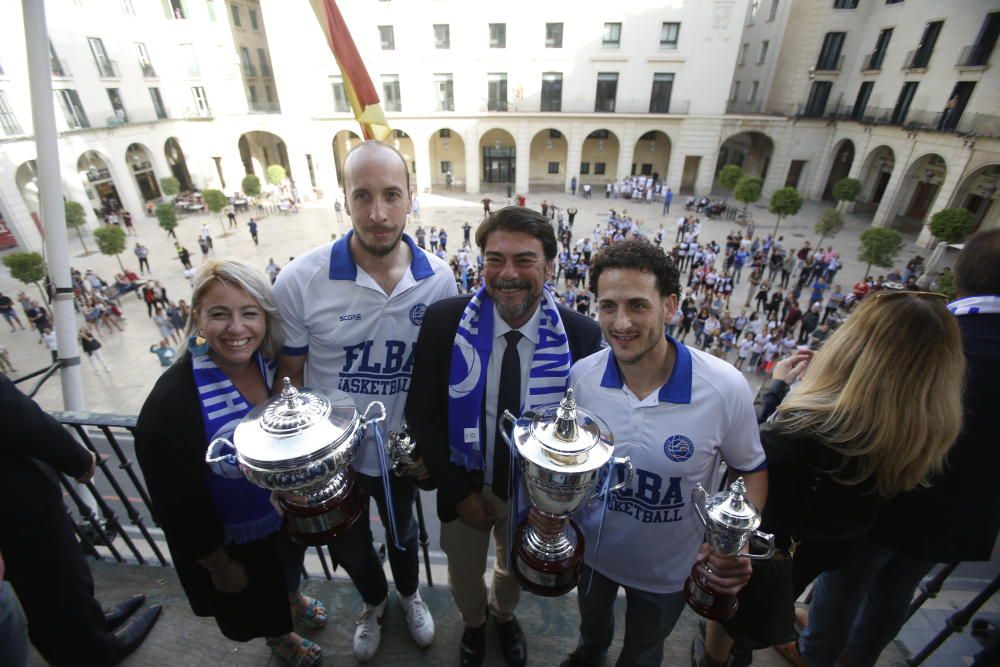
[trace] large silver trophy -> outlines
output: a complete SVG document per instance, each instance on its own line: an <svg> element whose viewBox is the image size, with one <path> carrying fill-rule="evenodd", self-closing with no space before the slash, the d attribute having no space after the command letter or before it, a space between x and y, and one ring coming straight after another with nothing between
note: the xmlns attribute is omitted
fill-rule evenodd
<svg viewBox="0 0 1000 667"><path fill-rule="evenodd" d="M746 487L743 478L739 477L731 484L730 489L710 496L699 482L692 492L692 501L698 517L705 527L705 540L716 554L736 558L766 559L772 557L775 551L774 535L757 530L761 520L760 512L746 496ZM738 599L736 595L721 594L713 590L696 564L685 584L685 593L688 604L699 614L712 620L726 620L734 615L738 606ZM766 552L757 554L743 551L752 539L766 543ZM702 567L709 569L706 562Z"/></svg>
<svg viewBox="0 0 1000 667"><path fill-rule="evenodd" d="M308 389L297 390L286 377L281 394L252 409L236 427L232 442L223 438L213 440L206 455L208 465L235 463L246 478L255 485L277 492L278 501L284 513L287 531L299 542L310 545L320 545L347 531L366 510L352 464L367 427L385 419L385 406L377 401L371 402L364 415L359 414L351 397L340 390ZM379 414L374 417L367 416L374 408Z"/></svg>
<svg viewBox="0 0 1000 667"><path fill-rule="evenodd" d="M594 492L602 470L613 476L620 467L623 471L622 480L611 486L608 479L607 492L619 489L632 481L633 469L629 457L612 459L613 437L602 419L576 406L572 389L568 389L559 405L542 409L538 412L527 411L519 419L507 410L502 418L512 426L510 435L504 430L503 435L509 446L516 451L522 479L532 504L541 514L554 519L568 518L584 504L603 495L603 491ZM514 540L513 567L518 580L527 589L537 594L552 597L564 594L577 585L584 551L584 538L578 526L570 520L563 531L554 537L540 534L525 519L517 527Z"/></svg>

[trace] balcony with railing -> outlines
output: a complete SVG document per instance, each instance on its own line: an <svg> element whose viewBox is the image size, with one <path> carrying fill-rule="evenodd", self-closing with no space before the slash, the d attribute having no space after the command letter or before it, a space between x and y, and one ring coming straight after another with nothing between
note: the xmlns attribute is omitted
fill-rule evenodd
<svg viewBox="0 0 1000 667"><path fill-rule="evenodd" d="M109 60L103 61L96 61L99 77L103 79L119 78L121 76L117 61Z"/></svg>
<svg viewBox="0 0 1000 667"><path fill-rule="evenodd" d="M52 77L57 78L72 78L72 71L67 61L61 58L56 58L50 57L50 69Z"/></svg>
<svg viewBox="0 0 1000 667"><path fill-rule="evenodd" d="M85 486L59 474L65 500L76 520L75 532L94 579L95 596L103 602L113 602L141 592L165 611L129 663L138 665L207 664L255 665L275 661L262 640L239 644L223 637L212 619L193 616L171 563L164 535L154 517L142 473L134 463L135 415L56 412L51 414L78 438L80 443L98 456L97 474ZM428 525L437 526L436 517L425 518L422 507L434 496L417 494L415 505L419 547L423 562L422 595L435 618L436 636L432 647L417 650L408 636L404 613L386 614L382 643L375 664L433 667L452 663L464 627L447 586L434 584L443 580L446 569L442 556L431 553ZM325 601L332 618L326 628L310 632L309 637L321 645L328 657L352 654L352 633L345 630L350 614L360 604L353 584L337 566L333 553L325 546L308 549L303 567L302 591ZM578 635L577 597L573 593L554 598L523 595L516 610L531 646L533 664L558 664L575 646ZM685 609L665 643L665 664L687 664L693 638L698 634L699 617ZM922 613L920 605L943 589L954 590L948 579L958 563L943 567L922 588L909 613ZM787 663L772 649L754 653L755 665L778 667ZM878 664L901 664L905 658L895 642L885 650ZM59 368L56 364L17 381L44 375L31 393ZM500 650L493 641L488 649L487 664L501 664ZM625 604L615 608L615 626L624 628ZM29 667L45 664L35 652L27 659ZM609 651L615 655L621 650L621 630ZM930 642L921 654L926 658L940 643ZM373 530L377 536L383 532L373 520ZM978 579L961 579L963 587ZM922 628L930 622L921 616Z"/></svg>
<svg viewBox="0 0 1000 667"><path fill-rule="evenodd" d="M763 101L758 101L752 102L745 100L728 100L726 108L726 113L739 114L741 113L754 114L763 112Z"/></svg>
<svg viewBox="0 0 1000 667"><path fill-rule="evenodd" d="M860 72L877 72L881 70L882 66L882 61L884 58L884 54L877 51L872 52L864 55L861 60Z"/></svg>
<svg viewBox="0 0 1000 667"><path fill-rule="evenodd" d="M992 51L992 47L986 44L974 44L963 48L960 52L959 57L956 63L956 68L966 70L981 70L987 68L990 57Z"/></svg>
<svg viewBox="0 0 1000 667"><path fill-rule="evenodd" d="M244 76L249 77L257 77L257 69L253 64L249 63L244 63L242 66L242 71Z"/></svg>
<svg viewBox="0 0 1000 667"><path fill-rule="evenodd" d="M909 51L904 59L903 70L916 70L923 71L928 67L932 52L927 50L917 49L918 50Z"/></svg>
<svg viewBox="0 0 1000 667"><path fill-rule="evenodd" d="M840 55L835 58L825 58L818 61L813 72L816 74L822 74L839 73L842 69L845 57L844 55Z"/></svg>
<svg viewBox="0 0 1000 667"><path fill-rule="evenodd" d="M690 100L680 100L671 98L669 102L668 111L650 111L650 98L631 98L627 99L617 98L611 101L611 108L606 111L595 111L595 98L562 98L561 113L583 114L624 113L678 115L688 115L690 107ZM524 108L529 105L522 103L512 103L509 107L509 111L537 112L537 108Z"/></svg>
<svg viewBox="0 0 1000 667"><path fill-rule="evenodd" d="M251 101L249 105L249 109L251 113L280 113L281 110L279 102L275 101Z"/></svg>
<svg viewBox="0 0 1000 667"><path fill-rule="evenodd" d="M140 66L142 74L144 78L157 78L157 75L155 69L150 62L140 62Z"/></svg>

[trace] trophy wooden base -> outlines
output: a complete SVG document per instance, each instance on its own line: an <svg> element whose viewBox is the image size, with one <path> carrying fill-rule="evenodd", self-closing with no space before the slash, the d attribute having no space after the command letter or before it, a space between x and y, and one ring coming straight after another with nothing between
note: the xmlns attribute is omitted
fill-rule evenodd
<svg viewBox="0 0 1000 667"><path fill-rule="evenodd" d="M685 582L685 598L688 605L701 616L711 620L724 621L733 617L738 609L738 597L734 595L724 595L716 592L710 588L703 574L696 564L691 571L691 575Z"/></svg>
<svg viewBox="0 0 1000 667"><path fill-rule="evenodd" d="M517 527L514 539L515 549L512 560L515 576L525 590L544 597L557 597L567 593L578 585L584 550L584 540L581 530L570 520L569 525L576 535L576 547L570 555L562 559L554 561L542 560L527 551L523 535L528 520L524 520Z"/></svg>
<svg viewBox="0 0 1000 667"><path fill-rule="evenodd" d="M318 505L306 507L290 503L279 497L279 503L285 514L285 526L291 536L296 542L310 546L320 546L345 533L355 524L365 510L365 503L353 469L349 467L346 485L341 493Z"/></svg>

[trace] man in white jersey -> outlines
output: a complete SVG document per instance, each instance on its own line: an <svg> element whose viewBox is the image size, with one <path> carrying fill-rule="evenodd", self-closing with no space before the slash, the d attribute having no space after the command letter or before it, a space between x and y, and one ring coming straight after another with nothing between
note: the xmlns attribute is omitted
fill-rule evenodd
<svg viewBox="0 0 1000 667"><path fill-rule="evenodd" d="M344 159L345 207L352 220L352 230L335 243L328 243L295 259L280 272L274 287L286 338L278 367L279 377L289 376L294 385L337 388L350 394L361 413L375 400L383 403L388 414L381 426L386 431L400 429L413 363L413 351L426 307L438 300L458 293L449 265L421 249L403 231L410 208L409 179L404 158L390 146L374 141L361 144ZM373 657L379 645L389 586L374 548L366 510L357 525L329 545L360 592L365 604L354 635L354 653L362 662ZM428 646L434 639L434 622L417 589L419 574L417 529L412 510L416 491L413 478L389 475L400 550L388 534L388 555L395 583L411 635L418 646ZM383 525L390 525L377 454L374 428L368 428L354 464L365 498L374 496ZM424 475L422 462L413 466L413 475Z"/></svg>
<svg viewBox="0 0 1000 667"><path fill-rule="evenodd" d="M721 456L730 467L730 477L743 475L751 500L761 508L766 498L767 478L750 389L740 372L724 361L664 336L664 322L677 309L680 277L670 258L648 242L628 239L596 254L591 270L590 289L597 296L599 323L609 347L574 364L569 377L578 405L603 417L614 435L616 456L630 456L634 469L633 481L603 502L586 506L578 516L586 547L578 600L581 617L579 644L561 667L591 667L601 664L613 639L614 604L619 587L625 587L627 602L625 641L617 665L659 667L663 656L663 643L684 607L683 584L695 562L710 564L705 571L714 590L735 595L748 581L751 573L750 560L719 557L704 543L704 529L690 504L691 493L697 482L709 489Z"/></svg>

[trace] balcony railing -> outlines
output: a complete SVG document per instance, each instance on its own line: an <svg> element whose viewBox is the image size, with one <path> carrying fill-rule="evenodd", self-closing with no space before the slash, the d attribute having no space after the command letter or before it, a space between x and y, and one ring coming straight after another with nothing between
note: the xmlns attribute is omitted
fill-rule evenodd
<svg viewBox="0 0 1000 667"><path fill-rule="evenodd" d="M817 62L814 72L817 73L840 72L842 69L845 57L844 55L840 55L835 59L827 58Z"/></svg>
<svg viewBox="0 0 1000 667"><path fill-rule="evenodd" d="M909 51L904 59L903 70L921 70L927 68L933 52L918 50Z"/></svg>
<svg viewBox="0 0 1000 667"><path fill-rule="evenodd" d="M612 111L595 111L595 98L563 98L562 103L561 113L583 114L604 113L637 113L646 114L650 113L650 98L643 98L615 99ZM690 100L670 99L668 115L688 115L690 106ZM537 112L539 102L529 100L510 105L509 111ZM482 111L486 111L484 104Z"/></svg>
<svg viewBox="0 0 1000 667"><path fill-rule="evenodd" d="M145 62L140 62L140 66L142 74L144 78L158 78L155 70L151 63Z"/></svg>
<svg viewBox="0 0 1000 667"><path fill-rule="evenodd" d="M862 56L860 71L865 72L880 71L882 67L882 60L884 59L884 55L877 51L875 51Z"/></svg>
<svg viewBox="0 0 1000 667"><path fill-rule="evenodd" d="M52 416L77 436L80 442L98 457L98 473L85 485L81 485L64 476L59 476L69 502L78 512L81 522L76 527L77 535L84 552L99 560L166 566L171 565L165 540L152 512L151 502L141 472L132 459L136 416L67 412L52 412ZM419 492L414 502L428 586L433 586L430 564L429 541ZM332 571L327 558L329 548L316 547L308 552L304 568L306 576L317 573L315 569L310 574L309 569L318 565L327 579L332 579Z"/></svg>
<svg viewBox="0 0 1000 667"><path fill-rule="evenodd" d="M895 125L911 130L946 132L955 132L959 134L983 137L1000 138L1000 116L988 114L966 113L955 119L948 118L944 111L930 111L910 108L901 122L893 120L894 108L867 107L859 114L854 114L853 104L842 104L829 107L819 116L807 114L806 104L795 104L784 110L767 109L767 113L777 113L794 117L824 118L829 120L854 121L877 125ZM730 103L729 113L739 112L739 102Z"/></svg>
<svg viewBox="0 0 1000 667"><path fill-rule="evenodd" d="M254 65L249 63L242 64L242 70L244 75L250 77L257 77L257 70Z"/></svg>
<svg viewBox="0 0 1000 667"><path fill-rule="evenodd" d="M987 67L991 51L986 45L980 44L975 44L963 48L960 53L956 65L959 68L983 68Z"/></svg>
<svg viewBox="0 0 1000 667"><path fill-rule="evenodd" d="M251 113L280 113L281 110L279 102L275 101L270 102L262 101L255 102L251 102L249 106Z"/></svg>
<svg viewBox="0 0 1000 667"><path fill-rule="evenodd" d="M52 76L58 78L68 78L72 77L72 72L68 64L68 62L61 58L50 58L50 68Z"/></svg>
<svg viewBox="0 0 1000 667"><path fill-rule="evenodd" d="M1000 116L987 114L972 113L963 115L956 124L954 130L961 134L994 138L1000 138Z"/></svg>
<svg viewBox="0 0 1000 667"><path fill-rule="evenodd" d="M108 60L101 62L97 62L97 66L100 78L120 78L120 72L117 61Z"/></svg>
<svg viewBox="0 0 1000 667"><path fill-rule="evenodd" d="M763 102L759 101L755 102L751 102L744 100L731 100L727 102L726 113L761 113L763 109Z"/></svg>

